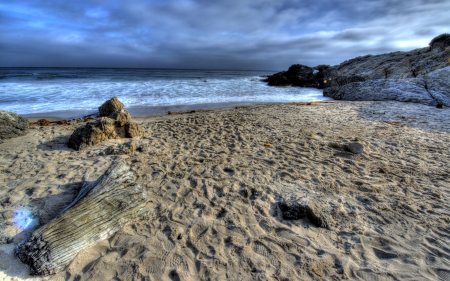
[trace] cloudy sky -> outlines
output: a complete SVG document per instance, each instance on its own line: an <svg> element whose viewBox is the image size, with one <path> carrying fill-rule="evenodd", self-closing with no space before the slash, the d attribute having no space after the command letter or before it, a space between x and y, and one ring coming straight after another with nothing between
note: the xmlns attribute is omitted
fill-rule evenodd
<svg viewBox="0 0 450 281"><path fill-rule="evenodd" d="M359 55L374 54L425 47L433 37L443 33L450 33L450 0L314 0L129 0L125 1L83 0L70 1L50 0L43 1L31 0L0 1L0 66L128 67L242 69L283 70L296 63L312 66L320 64L336 64Z"/></svg>

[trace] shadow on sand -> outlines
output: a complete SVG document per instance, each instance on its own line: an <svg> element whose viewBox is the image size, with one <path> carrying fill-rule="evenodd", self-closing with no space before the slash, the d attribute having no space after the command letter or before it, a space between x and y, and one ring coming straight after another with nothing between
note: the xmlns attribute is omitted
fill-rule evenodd
<svg viewBox="0 0 450 281"><path fill-rule="evenodd" d="M53 151L57 150L62 151L76 151L73 149L68 147L68 142L70 138L71 135L66 135L64 136L59 136L49 141L41 143L42 144L37 145L37 148L44 151Z"/></svg>

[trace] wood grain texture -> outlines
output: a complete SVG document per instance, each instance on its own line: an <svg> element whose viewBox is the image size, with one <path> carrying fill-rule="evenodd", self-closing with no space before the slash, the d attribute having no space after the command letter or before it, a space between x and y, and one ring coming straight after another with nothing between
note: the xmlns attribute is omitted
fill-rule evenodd
<svg viewBox="0 0 450 281"><path fill-rule="evenodd" d="M148 200L147 195L141 186L135 183L133 174L124 160L115 162L100 178L93 182L88 182L88 175L83 178L83 185L78 195L72 203L64 209L62 213L45 225L33 232L31 236L20 243L15 250L15 255L23 262L30 266L30 274L46 275L53 274L65 268L80 251L110 237L121 228L124 224L130 220L145 217L149 217L157 213L157 209L150 209L146 207Z"/></svg>

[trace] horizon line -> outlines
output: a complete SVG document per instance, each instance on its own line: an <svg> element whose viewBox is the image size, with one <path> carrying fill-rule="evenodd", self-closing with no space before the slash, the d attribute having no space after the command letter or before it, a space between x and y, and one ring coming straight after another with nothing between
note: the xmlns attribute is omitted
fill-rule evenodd
<svg viewBox="0 0 450 281"><path fill-rule="evenodd" d="M251 69L231 69L227 68L222 69L218 68L175 68L153 67L104 67L98 66L100 67L94 66L0 66L0 69L5 68L60 68L83 69L139 69L146 70L144 69L151 70L191 70L189 71L199 70L206 71L204 70L221 71L268 71L272 72L281 71L279 70L271 70L265 69L267 70Z"/></svg>

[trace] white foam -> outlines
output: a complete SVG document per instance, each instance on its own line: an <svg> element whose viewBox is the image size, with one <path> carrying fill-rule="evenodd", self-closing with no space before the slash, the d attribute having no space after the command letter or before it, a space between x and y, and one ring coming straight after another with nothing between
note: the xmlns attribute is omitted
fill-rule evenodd
<svg viewBox="0 0 450 281"><path fill-rule="evenodd" d="M323 96L321 90L309 88L289 87L270 87L259 81L260 77L256 76L247 76L243 77L233 76L221 78L212 76L212 77L184 79L164 78L154 78L146 80L140 79L98 79L82 79L30 82L4 82L0 84L0 108L22 114L71 110L80 110L90 111L95 110L106 100L116 95L127 107L138 106L168 106L219 103L245 103L288 102L322 100L330 99Z"/></svg>

